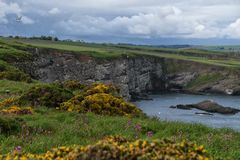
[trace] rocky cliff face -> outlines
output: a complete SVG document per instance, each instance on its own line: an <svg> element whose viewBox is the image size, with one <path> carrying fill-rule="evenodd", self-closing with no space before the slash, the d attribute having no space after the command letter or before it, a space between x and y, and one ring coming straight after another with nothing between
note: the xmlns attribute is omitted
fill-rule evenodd
<svg viewBox="0 0 240 160"><path fill-rule="evenodd" d="M121 94L128 99L141 95L150 91L157 90L161 90L165 89L164 76L163 59L159 58L149 57L123 57L116 59L95 59L88 56L80 55L81 54L65 53L67 52L62 53L58 51L45 49L43 50L36 50L34 53L33 60L29 63L30 62L18 64L16 65L24 70L36 79L46 82L62 81L66 80L73 79L85 82L96 82L113 83L119 86Z"/></svg>
<svg viewBox="0 0 240 160"><path fill-rule="evenodd" d="M112 59L96 59L86 55L49 49L36 49L33 53L33 59L29 62L16 63L16 66L28 73L34 78L46 82L63 81L73 79L85 82L96 82L113 83L119 86L121 94L127 99L143 97L150 91L155 91L159 92L167 90L172 91L178 91L182 92L185 91L193 93L215 93L240 95L240 82L239 84L240 73L234 71L228 68L218 66L208 65L201 63L173 59L169 59L145 56L127 57L128 56Z"/></svg>

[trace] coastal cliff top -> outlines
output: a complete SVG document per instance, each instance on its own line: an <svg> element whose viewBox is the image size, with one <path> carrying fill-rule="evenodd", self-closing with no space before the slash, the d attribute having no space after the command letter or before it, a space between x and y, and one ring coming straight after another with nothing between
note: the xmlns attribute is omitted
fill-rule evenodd
<svg viewBox="0 0 240 160"><path fill-rule="evenodd" d="M138 56L151 56L172 59L184 60L202 63L212 65L235 68L240 68L240 57L238 54L218 51L213 51L202 49L197 49L200 47L192 46L146 46L142 45L120 44L101 44L80 42L66 41L55 41L34 39L10 38L0 38L0 55L7 49L23 51L27 51L35 48L55 50L86 55L97 58L103 58L107 59L116 58L123 56L131 57Z"/></svg>

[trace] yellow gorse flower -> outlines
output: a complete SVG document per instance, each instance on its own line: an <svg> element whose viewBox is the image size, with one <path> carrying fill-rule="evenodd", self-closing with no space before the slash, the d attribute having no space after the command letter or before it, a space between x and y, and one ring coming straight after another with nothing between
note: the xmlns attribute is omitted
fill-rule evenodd
<svg viewBox="0 0 240 160"><path fill-rule="evenodd" d="M6 98L8 99L4 99L4 100L0 102L0 108L3 107L8 106L12 104L16 101L16 98Z"/></svg>
<svg viewBox="0 0 240 160"><path fill-rule="evenodd" d="M13 106L3 109L0 110L0 113L5 114L32 114L33 113L33 109L30 107L22 107L16 106Z"/></svg>

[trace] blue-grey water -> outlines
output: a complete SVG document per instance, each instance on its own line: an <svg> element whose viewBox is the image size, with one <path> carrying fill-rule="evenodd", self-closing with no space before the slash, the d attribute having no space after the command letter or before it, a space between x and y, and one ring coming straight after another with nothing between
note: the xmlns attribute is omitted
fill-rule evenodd
<svg viewBox="0 0 240 160"><path fill-rule="evenodd" d="M215 112L213 116L209 115L198 115L194 113L199 112L205 112L200 110L195 109L191 110L187 110L173 109L169 108L170 106L180 104L189 104L196 103L200 102L204 100L212 100L222 105L227 107L231 107L240 109L240 96L235 96L213 95L193 95L189 94L171 93L166 93L168 94L150 95L153 100L148 101L144 100L136 102L136 105L140 107L147 115L154 116L158 116L161 120L176 121L180 121L194 123L199 123L207 125L211 127L220 128L226 127L227 128L231 128L236 130L240 130L240 113L233 115L227 115L217 114Z"/></svg>

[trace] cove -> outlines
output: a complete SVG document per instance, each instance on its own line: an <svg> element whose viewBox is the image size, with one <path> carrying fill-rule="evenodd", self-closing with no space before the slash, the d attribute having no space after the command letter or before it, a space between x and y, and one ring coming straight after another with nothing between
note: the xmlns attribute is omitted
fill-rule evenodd
<svg viewBox="0 0 240 160"><path fill-rule="evenodd" d="M150 95L153 100L143 100L135 102L136 105L145 112L148 116L158 116L161 120L174 121L178 121L192 123L198 123L206 125L211 127L218 128L229 128L237 130L240 130L240 113L233 115L224 115L215 113L212 115L198 115L194 113L199 112L205 112L200 110L195 109L189 110L173 109L168 107L180 104L191 104L200 102L206 100L212 100L226 107L231 107L240 109L240 96L213 95L196 95L176 93L166 93L162 94Z"/></svg>

